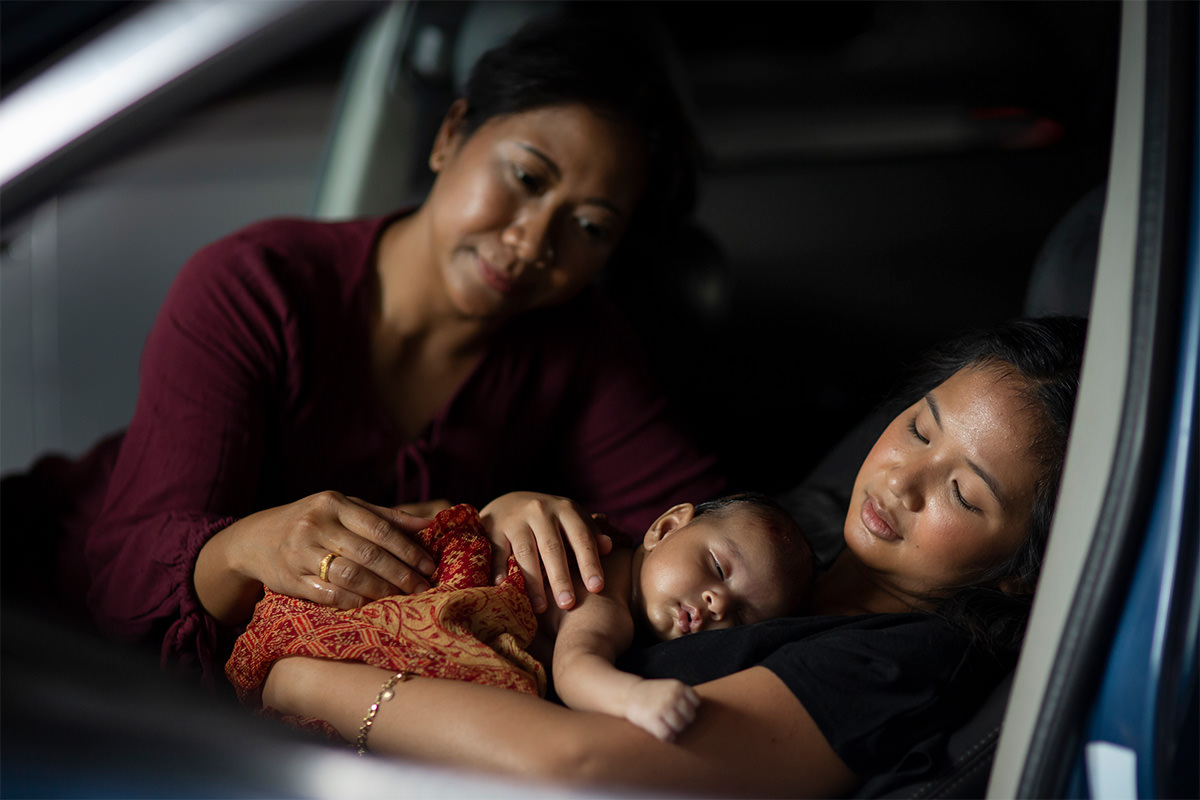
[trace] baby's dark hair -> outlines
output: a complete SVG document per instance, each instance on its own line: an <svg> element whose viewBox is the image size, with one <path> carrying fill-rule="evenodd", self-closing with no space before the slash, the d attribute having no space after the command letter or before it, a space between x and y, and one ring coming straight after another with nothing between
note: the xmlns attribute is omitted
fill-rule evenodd
<svg viewBox="0 0 1200 800"><path fill-rule="evenodd" d="M648 26L635 24L636 18L626 19L607 4L594 11L585 3L531 20L504 43L486 52L473 67L463 92L467 107L461 131L467 138L492 118L550 106L581 102L596 112L627 122L646 144L647 165L646 188L637 206L623 242L628 242L687 218L695 203L698 142L671 68L660 52L663 47L646 33Z"/></svg>
<svg viewBox="0 0 1200 800"><path fill-rule="evenodd" d="M980 641L995 652L1014 651L1020 645L1027 622L1058 495L1079 381L1088 322L1082 318L1061 316L1012 320L993 327L968 331L926 357L925 364L904 395L910 405L962 369L988 370L1000 380L1014 378L1022 385L1021 393L1039 425L1030 442L1037 473L1029 533L1012 557L960 587L945 587L954 593L936 602L941 614L967 628ZM1008 581L1011 588L1007 593L999 590L1001 581Z"/></svg>
<svg viewBox="0 0 1200 800"><path fill-rule="evenodd" d="M751 513L764 525L769 533L773 556L780 573L789 579L788 613L796 613L807 604L815 572L815 558L810 542L797 522L783 506L770 496L753 492L740 492L704 502L695 506L694 519L705 515L724 516L740 511Z"/></svg>

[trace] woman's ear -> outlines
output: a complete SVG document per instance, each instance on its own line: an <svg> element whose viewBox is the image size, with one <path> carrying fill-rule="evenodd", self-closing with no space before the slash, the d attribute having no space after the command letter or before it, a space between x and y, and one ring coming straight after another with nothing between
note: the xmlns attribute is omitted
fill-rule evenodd
<svg viewBox="0 0 1200 800"><path fill-rule="evenodd" d="M429 162L430 169L435 173L440 172L451 156L461 144L463 124L468 107L465 99L459 98L452 103L444 118L436 136L430 153Z"/></svg>
<svg viewBox="0 0 1200 800"><path fill-rule="evenodd" d="M646 532L643 542L643 547L647 550L651 550L669 535L690 523L695 515L695 506L690 503L682 503L673 507L658 517Z"/></svg>

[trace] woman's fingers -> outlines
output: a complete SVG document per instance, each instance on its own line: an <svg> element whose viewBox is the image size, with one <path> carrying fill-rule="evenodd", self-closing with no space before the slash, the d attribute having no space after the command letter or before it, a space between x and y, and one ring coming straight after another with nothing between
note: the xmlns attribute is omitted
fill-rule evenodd
<svg viewBox="0 0 1200 800"><path fill-rule="evenodd" d="M492 568L493 583L498 584L506 577L508 560L509 556L512 555L512 550L506 537L498 540L491 540Z"/></svg>
<svg viewBox="0 0 1200 800"><path fill-rule="evenodd" d="M418 516L399 509L378 506L356 498L347 498L350 502L366 511L365 515L350 511L342 522L350 530L380 547L405 565L415 569L423 576L431 576L436 568L435 560L413 537L432 522L431 518ZM365 567L371 565L360 561ZM356 523L355 527L351 526L350 522Z"/></svg>
<svg viewBox="0 0 1200 800"><path fill-rule="evenodd" d="M541 568L542 564L537 537L532 528L526 523L515 529L511 529L506 532L510 553L517 563L524 577L527 595L530 599L532 608L535 613L542 613L548 606L546 586ZM507 560L503 569L507 570Z"/></svg>
<svg viewBox="0 0 1200 800"><path fill-rule="evenodd" d="M584 584L588 591L593 593L601 591L605 585L601 563L601 543L606 541L611 551L611 539L597 529L590 517L580 516L568 516L560 520L563 535L568 541Z"/></svg>
<svg viewBox="0 0 1200 800"><path fill-rule="evenodd" d="M599 565L591 535L585 527L581 535L576 524L584 524L577 515L574 519L557 517L536 521L533 530L553 601L562 609L573 608L576 599L570 565L564 539L570 541L575 548L574 554L580 569L580 573L586 580L590 572L585 571L585 564L589 563L593 582ZM588 552L592 555L589 562Z"/></svg>
<svg viewBox="0 0 1200 800"><path fill-rule="evenodd" d="M265 586L277 592L341 608L355 608L368 601L399 593L413 593L427 590L435 565L428 552L413 538L431 520L395 509L379 506L327 490L283 506L266 509L244 517L213 536L201 551L194 573L195 590L206 610L219 620L235 625L248 619Z"/></svg>
<svg viewBox="0 0 1200 800"><path fill-rule="evenodd" d="M352 549L344 554L354 562L389 582L402 593L409 594L427 590L431 584L425 578L432 575L436 565L430 554L411 537L428 524L429 520L392 509L367 503L356 498L349 498L351 504L339 518L346 530L358 537L348 544Z"/></svg>
<svg viewBox="0 0 1200 800"><path fill-rule="evenodd" d="M390 583L350 559L329 550L318 563L318 567L309 579L322 597L317 602L341 608L356 608L369 601L399 593L412 593L403 587Z"/></svg>
<svg viewBox="0 0 1200 800"><path fill-rule="evenodd" d="M306 585L305 598L324 605L344 609L351 609L360 607L370 600L396 593L395 588L373 575L357 568L349 559L335 555L325 570L325 576L322 577L319 569L314 575L305 576Z"/></svg>
<svg viewBox="0 0 1200 800"><path fill-rule="evenodd" d="M550 595L547 600L553 600L560 608L567 609L574 607L575 599L574 583L571 573L560 520L555 519L537 521L532 528L545 572L545 576L550 589Z"/></svg>
<svg viewBox="0 0 1200 800"><path fill-rule="evenodd" d="M572 570L571 555L589 591L598 591L604 586L600 553L612 547L608 537L602 535L590 517L566 498L531 492L514 492L497 498L482 509L481 517L498 554L510 551L523 572L527 592L536 613L542 613L550 600L563 609L572 608L576 600ZM543 574L549 587L549 598L543 584ZM497 575L502 567L496 559Z"/></svg>
<svg viewBox="0 0 1200 800"><path fill-rule="evenodd" d="M301 550L303 563L300 572L307 579L306 584L317 596L309 599L340 608L355 608L366 602L398 593L410 594L428 590L429 583L425 576L433 574L435 563L428 553L410 537L428 524L429 520L334 493L323 493L315 502L325 504L324 513L317 513L317 521L308 524L310 544ZM331 554L335 556L326 563L323 576L320 564Z"/></svg>

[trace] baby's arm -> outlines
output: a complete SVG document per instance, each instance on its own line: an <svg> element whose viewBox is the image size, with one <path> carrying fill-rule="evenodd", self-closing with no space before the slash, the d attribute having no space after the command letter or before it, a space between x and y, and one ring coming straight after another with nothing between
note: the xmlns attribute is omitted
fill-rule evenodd
<svg viewBox="0 0 1200 800"><path fill-rule="evenodd" d="M626 718L660 739L670 741L693 721L699 698L693 689L677 680L650 680L618 670L614 665L616 657L632 644L634 624L628 601L631 551L619 549L605 559L606 587L599 593L576 592L582 599L575 608L561 615L555 643L552 667L556 692L564 703L574 709L596 711Z"/></svg>

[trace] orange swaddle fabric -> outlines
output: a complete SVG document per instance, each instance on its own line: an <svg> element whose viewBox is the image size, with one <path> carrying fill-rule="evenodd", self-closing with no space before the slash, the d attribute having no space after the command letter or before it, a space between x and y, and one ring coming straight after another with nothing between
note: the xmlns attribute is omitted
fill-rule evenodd
<svg viewBox="0 0 1200 800"><path fill-rule="evenodd" d="M355 610L340 610L266 590L244 634L238 638L225 671L244 704L261 707L261 687L273 662L288 656L304 656L360 662L394 671L407 670L422 676L473 682L544 696L547 678L543 665L525 651L538 627L525 590L524 578L511 557L505 579L495 586L491 582L491 547L475 508L462 504L440 512L431 525L417 536L438 562L431 589L418 595L397 595L371 602ZM293 724L335 735L331 727L319 720L287 718Z"/></svg>

